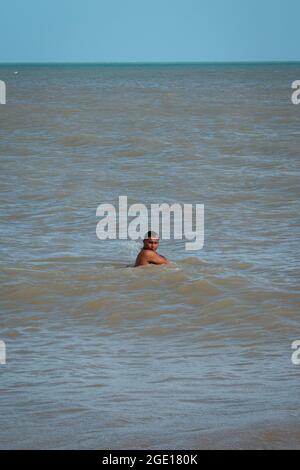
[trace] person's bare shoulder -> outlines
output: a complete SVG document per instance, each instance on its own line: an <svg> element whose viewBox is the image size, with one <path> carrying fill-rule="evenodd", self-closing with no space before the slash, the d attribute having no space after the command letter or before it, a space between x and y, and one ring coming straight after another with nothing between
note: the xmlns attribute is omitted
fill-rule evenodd
<svg viewBox="0 0 300 470"><path fill-rule="evenodd" d="M150 250L145 250L143 249L139 254L137 258L137 262L136 265L139 266L147 265L147 264L151 263L151 255L152 251Z"/></svg>
<svg viewBox="0 0 300 470"><path fill-rule="evenodd" d="M145 259L149 262L147 263L160 265L165 264L169 264L168 260L166 258L151 250L144 250L145 252Z"/></svg>
<svg viewBox="0 0 300 470"><path fill-rule="evenodd" d="M135 266L136 267L147 265L149 264L149 262L147 258L147 254L145 252L151 250L141 250L137 257L136 261Z"/></svg>
<svg viewBox="0 0 300 470"><path fill-rule="evenodd" d="M151 250L143 249L139 254L137 258L135 266L137 267L141 266L145 266L151 264L157 265L161 265L170 264L168 260L164 257L158 254Z"/></svg>
<svg viewBox="0 0 300 470"><path fill-rule="evenodd" d="M142 255L147 258L151 258L153 254L155 254L152 250L148 249L143 249L142 251Z"/></svg>

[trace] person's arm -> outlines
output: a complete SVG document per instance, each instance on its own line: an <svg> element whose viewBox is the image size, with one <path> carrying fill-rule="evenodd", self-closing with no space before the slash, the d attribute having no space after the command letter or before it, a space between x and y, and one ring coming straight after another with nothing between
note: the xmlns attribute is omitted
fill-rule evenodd
<svg viewBox="0 0 300 470"><path fill-rule="evenodd" d="M171 263L165 257L158 254L154 252L149 250L149 252L148 250L146 255L145 253L148 262L152 264L159 265L168 265Z"/></svg>

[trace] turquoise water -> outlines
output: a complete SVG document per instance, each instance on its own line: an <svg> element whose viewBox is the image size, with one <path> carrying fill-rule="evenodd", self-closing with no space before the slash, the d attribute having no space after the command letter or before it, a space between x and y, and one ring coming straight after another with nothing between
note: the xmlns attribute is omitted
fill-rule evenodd
<svg viewBox="0 0 300 470"><path fill-rule="evenodd" d="M1 248L0 285L0 338L7 344L7 364L0 367L0 448L245 448L299 447L299 367L291 363L291 343L299 338L299 107L291 104L291 83L300 78L300 64L180 65L151 65L64 65L0 66L0 78L7 84L7 105L0 107L0 244ZM175 263L171 268L131 269L140 245L132 241L101 241L96 238L96 209L100 203L118 204L118 195L127 195L130 203L196 203L205 205L205 246L200 252L185 252L183 241L163 241L159 250Z"/></svg>

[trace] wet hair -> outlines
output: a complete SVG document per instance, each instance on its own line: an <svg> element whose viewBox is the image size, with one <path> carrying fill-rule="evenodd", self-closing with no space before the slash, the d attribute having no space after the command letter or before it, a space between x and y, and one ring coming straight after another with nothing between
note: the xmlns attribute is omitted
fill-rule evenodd
<svg viewBox="0 0 300 470"><path fill-rule="evenodd" d="M152 231L149 231L145 234L144 239L144 240L154 238L159 238L159 236L156 232Z"/></svg>

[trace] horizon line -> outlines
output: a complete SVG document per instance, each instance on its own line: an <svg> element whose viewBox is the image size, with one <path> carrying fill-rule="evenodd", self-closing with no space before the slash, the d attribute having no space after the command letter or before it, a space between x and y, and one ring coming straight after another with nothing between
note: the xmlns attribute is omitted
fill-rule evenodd
<svg viewBox="0 0 300 470"><path fill-rule="evenodd" d="M249 64L300 64L300 60L260 60L256 61L144 61L115 61L111 62L107 61L100 62L94 61L80 61L76 62L68 61L34 61L28 61L24 62L20 61L4 62L0 62L0 66L5 65L219 65L229 64L227 65Z"/></svg>

